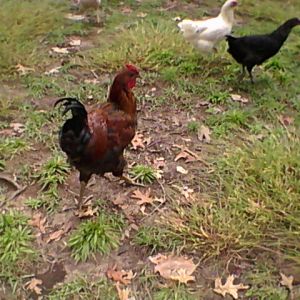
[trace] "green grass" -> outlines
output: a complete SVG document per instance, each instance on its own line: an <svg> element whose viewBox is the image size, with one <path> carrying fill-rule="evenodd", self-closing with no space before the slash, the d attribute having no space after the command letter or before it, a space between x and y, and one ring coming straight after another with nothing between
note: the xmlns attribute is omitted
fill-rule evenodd
<svg viewBox="0 0 300 300"><path fill-rule="evenodd" d="M14 290L16 290L17 285L20 280L19 276L24 274L30 265L34 260L36 256L36 252L33 247L32 243L34 238L30 228L27 224L28 218L24 215L17 212L11 211L6 213L0 214L0 279L7 283Z"/></svg>
<svg viewBox="0 0 300 300"><path fill-rule="evenodd" d="M151 184L156 178L155 170L151 167L146 165L143 165L139 164L134 166L129 170L129 173L133 179L140 183L145 184Z"/></svg>
<svg viewBox="0 0 300 300"><path fill-rule="evenodd" d="M170 136L170 142L162 139L158 146L139 153L129 153L129 160L137 164L128 171L137 182L150 185L158 197L165 196L166 202L152 211L146 208L150 216L133 215L138 229L121 241L121 231L127 227L119 217L122 207L118 207L118 217L111 212L111 204L92 202L104 211L89 221L78 220L78 227L67 234L69 255L73 255L74 263L87 260L98 254L108 254L122 243L133 248L144 264L145 276L138 266L130 266L138 274L130 287L136 299L177 300L206 299L216 273L224 275L226 263L243 264L240 281L251 286L244 294L244 298L279 300L288 298L287 290L279 285L281 265L287 259L294 264L296 271L300 261L299 236L299 149L300 101L299 28L294 29L279 54L254 71L255 85L250 84L248 78L238 82L240 67L226 51L226 42L221 43L218 53L211 56L201 55L183 40L173 19L176 15L197 18L214 14L223 1L179 1L174 8L163 10L173 1L147 0L104 1L105 21L99 28L88 22L73 22L62 18L69 10L69 1L50 0L32 1L0 0L1 8L0 17L0 130L9 128L11 122L19 122L25 125L25 130L20 137L0 138L0 170L9 173L22 186L29 185L27 190L10 204L15 207L25 206L24 214L31 214L33 210L46 210L55 224L57 211L70 169L64 158L57 154L58 148L57 132L63 116L47 104L62 96L75 97L92 106L103 101L114 74L126 63L133 63L141 69L142 79L135 90L140 112L138 119L139 130L151 135ZM5 228L6 233L1 236L0 254L7 255L0 267L3 291L9 285L14 296L23 299L30 297L23 289L22 275L31 273L36 260L29 261L30 254L15 254L31 250L33 237L24 218L17 214L10 218L6 212L0 218L13 219ZM234 35L261 33L270 31L300 10L300 2L293 0L282 10L282 1L276 0L257 1L243 0L238 9L239 25L234 27ZM146 256L164 251L186 254L201 263L200 269L217 265L208 276L186 286L169 284L148 266ZM113 283L101 279L96 282L87 269L85 276L57 286L50 292L49 299L71 299L74 294L81 299L118 299ZM186 165L190 177L180 181L172 171L176 153L170 143L183 144L193 151L201 149L201 156L211 164L207 168L196 161ZM48 54L52 46L65 46L69 35L77 35L88 48L66 56ZM191 143L187 140L198 131L201 122L211 129L211 144ZM165 190L157 189L155 171L148 163L157 157L164 157L166 162L165 173L159 182ZM164 113L178 118L182 126L175 126L171 120L159 131L147 118L164 123ZM195 201L187 200L174 188L173 184L194 188ZM19 63L35 70L24 76L17 75L14 66ZM245 104L232 102L230 94L244 95L250 101ZM46 76L44 72L63 62L59 75ZM285 129L278 121L281 116L291 117L295 121ZM94 69L101 83L93 84L85 81L94 77L90 71ZM49 251L60 248L64 241L49 243ZM4 199L6 190L0 186L0 201ZM132 14L122 12L123 7L131 7ZM110 184L107 188L113 197L120 189L111 191ZM5 243L16 249L6 252ZM147 13L143 19L138 13ZM18 242L27 244L24 248ZM130 250L127 254L132 259Z"/></svg>
<svg viewBox="0 0 300 300"><path fill-rule="evenodd" d="M82 23L76 23L68 22L64 17L64 13L67 9L67 1L60 1L42 0L37 3L28 1L17 2L15 1L7 1L1 0L0 25L1 30L0 41L0 57L1 75L13 71L13 67L19 63L28 67L41 67L47 62L47 50L43 43L47 41L54 44L62 42L65 35L70 34L83 33L84 31ZM7 12L13 12L13 14Z"/></svg>
<svg viewBox="0 0 300 300"><path fill-rule="evenodd" d="M41 189L44 190L54 187L56 187L60 184L64 183L65 181L70 168L65 158L61 156L56 154L51 158L44 164L42 165L40 169L36 175L36 177L41 186Z"/></svg>
<svg viewBox="0 0 300 300"><path fill-rule="evenodd" d="M246 291L245 295L251 299L253 298L261 300L273 299L276 300L285 300L289 298L287 290L283 287L278 285L278 279L279 277L277 271L276 273L276 268L273 267L271 261L268 265L264 264L259 264L255 270L251 271L246 274L246 277L252 284L249 290Z"/></svg>
<svg viewBox="0 0 300 300"><path fill-rule="evenodd" d="M70 246L72 252L72 256L77 262L82 261L86 261L91 255L95 255L96 253L107 254L113 249L118 247L121 234L121 230L124 225L123 219L119 216L113 215L109 215L103 212L102 211L98 217L93 220L89 220L85 222L81 223L77 230L73 232L68 242L69 248Z"/></svg>
<svg viewBox="0 0 300 300"><path fill-rule="evenodd" d="M75 294L80 300L99 299L103 299L117 300L116 290L114 286L103 279L96 281L92 281L88 278L81 277L75 279L71 282L60 285L53 289L47 299L52 300L67 300L71 299Z"/></svg>
<svg viewBox="0 0 300 300"><path fill-rule="evenodd" d="M0 138L0 158L9 159L16 155L21 153L26 150L28 150L31 148L30 147L26 141L24 139L15 137L8 137L6 138Z"/></svg>
<svg viewBox="0 0 300 300"><path fill-rule="evenodd" d="M169 249L171 244L177 239L182 247L188 250L198 251L203 258L216 257L225 252L233 253L252 253L263 250L270 253L277 251L284 257L300 264L299 231L299 203L298 199L300 193L299 154L300 138L292 134L289 138L285 133L271 134L262 141L257 141L249 147L245 145L227 150L223 157L216 164L214 178L214 192L206 202L183 208L175 202L173 208L182 222L180 225L165 216L158 224L145 230L141 229L136 236L137 243L160 248Z"/></svg>

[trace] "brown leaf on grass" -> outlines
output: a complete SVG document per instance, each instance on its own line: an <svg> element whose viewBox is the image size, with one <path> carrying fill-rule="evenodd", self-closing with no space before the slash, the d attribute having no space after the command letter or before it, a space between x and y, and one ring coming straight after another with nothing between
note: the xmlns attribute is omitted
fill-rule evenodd
<svg viewBox="0 0 300 300"><path fill-rule="evenodd" d="M159 264L164 261L167 260L167 256L164 255L159 253L160 254L158 254L154 256L149 256L148 258L152 263L156 265Z"/></svg>
<svg viewBox="0 0 300 300"><path fill-rule="evenodd" d="M162 255L154 257L148 257L152 262L156 264L154 271L159 273L162 277L166 279L170 279L175 280L187 284L188 281L194 281L196 277L192 276L193 273L198 266L193 263L192 259L188 259L184 257L174 256L167 256Z"/></svg>
<svg viewBox="0 0 300 300"><path fill-rule="evenodd" d="M126 199L126 197L122 194L118 194L116 198L113 200L113 204L117 206L119 206L123 205Z"/></svg>
<svg viewBox="0 0 300 300"><path fill-rule="evenodd" d="M211 133L209 128L203 125L202 124L198 133L198 139L203 142L210 143L211 141L210 135Z"/></svg>
<svg viewBox="0 0 300 300"><path fill-rule="evenodd" d="M92 206L88 206L85 210L79 210L75 212L75 215L79 217L80 218L92 217L93 216L97 213L98 209L97 207L93 208Z"/></svg>
<svg viewBox="0 0 300 300"><path fill-rule="evenodd" d="M63 229L62 229L52 232L46 240L46 243L50 243L52 241L56 241L60 240L65 232Z"/></svg>
<svg viewBox="0 0 300 300"><path fill-rule="evenodd" d="M69 13L64 16L64 17L70 20L77 21L84 20L85 18L85 16L83 15L76 15Z"/></svg>
<svg viewBox="0 0 300 300"><path fill-rule="evenodd" d="M67 48L53 47L52 46L51 50L56 53L61 54L68 54L69 52L69 50Z"/></svg>
<svg viewBox="0 0 300 300"><path fill-rule="evenodd" d="M238 284L235 285L233 282L235 278L235 276L234 275L230 275L227 279L225 284L222 284L221 278L219 277L218 276L215 280L215 285L214 292L223 296L224 297L228 294L232 296L234 299L238 299L238 291L247 289L250 287L247 285L243 285L242 283Z"/></svg>
<svg viewBox="0 0 300 300"><path fill-rule="evenodd" d="M187 153L185 149L184 149L178 153L174 160L175 162L181 159L184 159L186 163L196 161L197 159L191 155L192 154Z"/></svg>
<svg viewBox="0 0 300 300"><path fill-rule="evenodd" d="M164 168L166 164L165 162L165 158L163 157L157 157L159 158L156 158L153 160L153 164L156 169L162 169Z"/></svg>
<svg viewBox="0 0 300 300"><path fill-rule="evenodd" d="M286 274L280 273L282 281L281 279L280 284L288 288L288 289L291 293L293 289L293 283L294 277L292 275L288 276L284 275Z"/></svg>
<svg viewBox="0 0 300 300"><path fill-rule="evenodd" d="M31 279L31 280L26 283L25 282L26 289L34 292L38 295L40 295L42 291L42 288L38 286L42 284L42 280L34 278Z"/></svg>
<svg viewBox="0 0 300 300"><path fill-rule="evenodd" d="M144 18L147 16L147 13L141 12L140 11L137 15L137 17Z"/></svg>
<svg viewBox="0 0 300 300"><path fill-rule="evenodd" d="M175 271L170 274L170 279L179 281L179 282L187 284L190 281L195 281L195 277L188 274L188 271L185 269L180 269Z"/></svg>
<svg viewBox="0 0 300 300"><path fill-rule="evenodd" d="M123 289L120 288L120 285L118 281L116 284L116 286L118 294L120 300L134 300L134 298L129 298L129 297L131 290L127 287Z"/></svg>
<svg viewBox="0 0 300 300"><path fill-rule="evenodd" d="M134 150L138 150L138 148L143 149L145 149L145 144L144 144L145 142L143 138L144 137L143 134L139 133L136 133L132 141L131 140L132 147Z"/></svg>
<svg viewBox="0 0 300 300"><path fill-rule="evenodd" d="M281 115L278 118L279 122L284 126L288 126L292 124L293 124L294 120L295 119L289 116L285 116Z"/></svg>
<svg viewBox="0 0 300 300"><path fill-rule="evenodd" d="M106 272L108 278L113 280L114 281L119 282L125 285L126 285L130 284L132 279L134 278L136 274L133 273L132 270L128 271L123 270L119 271L118 272L117 267L116 265L112 268L107 270L107 274Z"/></svg>
<svg viewBox="0 0 300 300"><path fill-rule="evenodd" d="M28 224L32 226L37 227L40 231L40 232L44 234L46 231L46 227L45 225L46 221L46 217L42 218L42 213L37 213L35 214L34 214L32 219L28 221Z"/></svg>
<svg viewBox="0 0 300 300"><path fill-rule="evenodd" d="M57 74L59 73L61 68L62 68L62 66L59 66L55 67L51 69L48 71L44 72L45 75L50 75Z"/></svg>
<svg viewBox="0 0 300 300"><path fill-rule="evenodd" d="M11 123L10 126L15 134L20 134L24 132L25 130L25 125L21 123Z"/></svg>
<svg viewBox="0 0 300 300"><path fill-rule="evenodd" d="M250 100L246 98L241 96L242 95L234 94L229 95L231 96L232 101L244 103L248 103L249 101Z"/></svg>
<svg viewBox="0 0 300 300"><path fill-rule="evenodd" d="M150 198L151 191L150 187L145 193L145 194L143 193L138 189L133 192L131 196L131 198L136 199L138 199L137 204L140 205L147 204L151 204L153 203L155 199L151 197Z"/></svg>
<svg viewBox="0 0 300 300"><path fill-rule="evenodd" d="M33 71L36 71L32 68L26 67L20 64L17 64L16 67L17 72L21 74L19 75L25 75Z"/></svg>
<svg viewBox="0 0 300 300"><path fill-rule="evenodd" d="M188 170L185 169L181 166L177 166L176 169L177 172L181 174L186 175L188 174Z"/></svg>
<svg viewBox="0 0 300 300"><path fill-rule="evenodd" d="M77 47L75 46L80 46L81 44L81 40L79 39L71 39L69 42L70 46Z"/></svg>
<svg viewBox="0 0 300 300"><path fill-rule="evenodd" d="M121 11L123 14L128 14L132 13L132 9L130 7L126 7L126 6L122 8Z"/></svg>

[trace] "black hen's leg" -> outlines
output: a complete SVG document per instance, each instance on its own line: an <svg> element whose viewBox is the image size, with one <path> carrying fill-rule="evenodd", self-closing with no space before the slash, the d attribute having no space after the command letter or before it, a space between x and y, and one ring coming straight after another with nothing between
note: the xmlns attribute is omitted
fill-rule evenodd
<svg viewBox="0 0 300 300"><path fill-rule="evenodd" d="M84 194L85 189L88 182L91 176L91 173L87 174L80 172L80 178L79 176L80 184L80 190L78 202L78 206L81 211L82 206L82 202Z"/></svg>
<svg viewBox="0 0 300 300"><path fill-rule="evenodd" d="M253 85L254 83L254 79L253 78L252 71L253 67L251 66L247 66L247 68L251 82Z"/></svg>
<svg viewBox="0 0 300 300"><path fill-rule="evenodd" d="M245 74L245 67L246 66L242 65L242 71L239 76L238 79L240 81L244 78Z"/></svg>

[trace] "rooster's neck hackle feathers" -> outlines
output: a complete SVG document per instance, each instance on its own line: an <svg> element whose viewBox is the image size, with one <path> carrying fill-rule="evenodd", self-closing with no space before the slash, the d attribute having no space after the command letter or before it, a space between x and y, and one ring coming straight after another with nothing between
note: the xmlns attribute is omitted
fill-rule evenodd
<svg viewBox="0 0 300 300"><path fill-rule="evenodd" d="M133 92L132 91L128 86L129 72L132 72L127 69L125 69L119 73L115 78L111 87L108 98L108 102L110 102L116 105L118 109L119 109L132 116L136 115L136 103Z"/></svg>

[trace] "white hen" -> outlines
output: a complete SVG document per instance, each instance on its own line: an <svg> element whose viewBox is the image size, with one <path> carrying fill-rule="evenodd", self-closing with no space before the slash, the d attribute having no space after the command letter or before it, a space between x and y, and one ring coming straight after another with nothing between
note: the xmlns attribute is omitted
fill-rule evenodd
<svg viewBox="0 0 300 300"><path fill-rule="evenodd" d="M100 10L101 0L75 0L75 2L79 7L80 11L85 11L89 9L94 9L96 10L97 22L98 23L100 23Z"/></svg>
<svg viewBox="0 0 300 300"><path fill-rule="evenodd" d="M228 0L222 5L221 11L217 17L204 20L195 21L191 20L184 20L178 24L180 29L183 34L183 37L195 47L201 51L206 52L211 52L212 50L216 50L216 46L219 41L223 39L227 35L231 33L232 28L234 21L234 9L238 3L236 0Z"/></svg>

